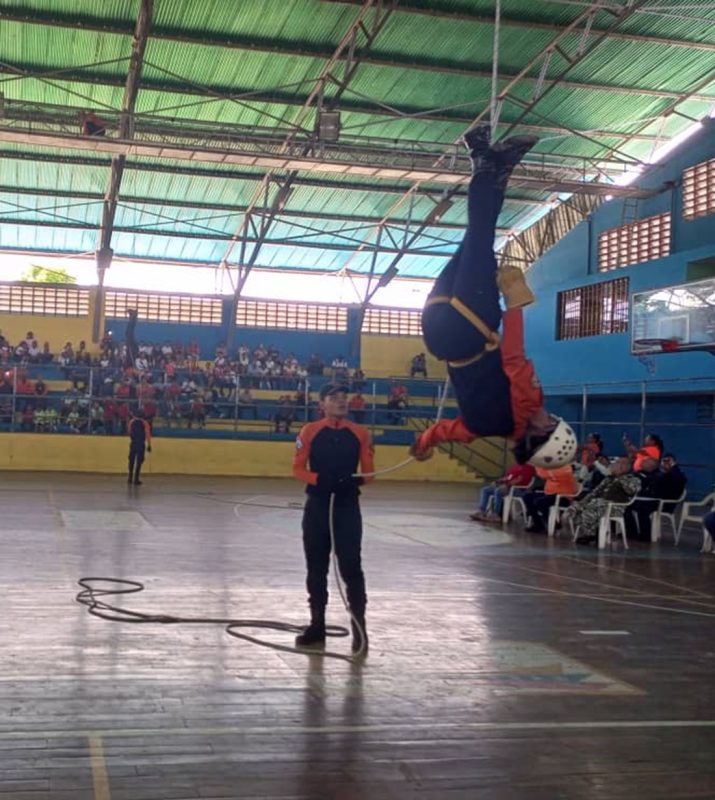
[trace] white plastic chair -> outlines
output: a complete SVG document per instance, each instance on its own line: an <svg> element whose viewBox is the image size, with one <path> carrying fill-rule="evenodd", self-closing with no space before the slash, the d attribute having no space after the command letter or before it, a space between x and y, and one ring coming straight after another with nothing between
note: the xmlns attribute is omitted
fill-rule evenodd
<svg viewBox="0 0 715 800"><path fill-rule="evenodd" d="M622 538L624 549L628 550L628 544L623 511L634 503L636 498L635 496L625 503L609 502L607 506L606 511L599 521L598 540L598 548L602 549L611 544L611 523L614 523ZM613 512L620 509L620 515Z"/></svg>
<svg viewBox="0 0 715 800"><path fill-rule="evenodd" d="M525 524L527 519L527 513L526 506L524 502L522 494L516 494L514 490L519 490L519 492L526 492L532 489L535 481L533 477L529 484L522 486L510 486L509 491L504 497L502 513L502 520L504 524L508 523L511 517L513 509L520 512Z"/></svg>
<svg viewBox="0 0 715 800"><path fill-rule="evenodd" d="M679 498L670 500L654 498L658 501L657 508L651 513L651 542L656 542L660 541L662 530L662 520L666 519L670 522L676 544L678 539L676 521L675 517L679 506L685 499L687 492L685 488ZM667 504L674 504L673 512L664 512L663 507ZM638 499L648 499L646 498L635 498Z"/></svg>
<svg viewBox="0 0 715 800"><path fill-rule="evenodd" d="M576 499L582 490L582 485L577 483L577 488L575 494L563 495L556 495L555 502L549 509L547 524L547 533L549 537L555 536L557 522L559 522L563 513L568 507L567 505L561 506L561 499L570 500Z"/></svg>
<svg viewBox="0 0 715 800"><path fill-rule="evenodd" d="M683 526L686 521L702 524L703 513L697 514L691 513L692 509L702 507L713 506L715 503L715 492L712 492L701 500L683 503L681 516L675 534L675 545L678 546ZM703 526L703 543L702 552L710 552L712 549L712 539Z"/></svg>

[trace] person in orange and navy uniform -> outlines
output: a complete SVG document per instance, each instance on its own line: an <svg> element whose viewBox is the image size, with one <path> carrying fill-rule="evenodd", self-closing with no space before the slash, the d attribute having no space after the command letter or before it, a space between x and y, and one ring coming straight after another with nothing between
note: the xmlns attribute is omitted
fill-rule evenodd
<svg viewBox="0 0 715 800"><path fill-rule="evenodd" d="M307 572L307 587L311 617L310 625L296 639L296 645L303 646L325 643L325 612L328 600L327 579L331 548L330 525L330 496L335 496L333 512L336 555L341 576L345 583L350 610L364 632L366 601L365 581L361 563L362 519L359 504L360 486L371 478L354 477L359 465L361 473L374 473L373 448L369 429L348 420L347 385L329 382L320 389L320 408L324 415L320 420L306 424L298 434L293 462L293 476L307 483L302 529ZM352 622L352 652L360 650L362 638L356 624Z"/></svg>
<svg viewBox="0 0 715 800"><path fill-rule="evenodd" d="M529 136L514 136L490 146L488 125L469 130L464 137L472 162L472 176L468 189L467 207L468 223L462 242L435 282L422 313L423 338L428 349L437 359L446 361L460 413L456 419L439 421L421 434L412 448L412 455L419 460L428 459L434 446L445 441L470 442L478 437L503 436L515 441L514 454L517 462L547 469L552 469L572 463L578 447L575 434L567 422L548 413L544 408L542 391L532 365L525 355L522 308L535 301L534 295L526 284L522 270L512 266L498 267L494 250L495 228L504 200L507 183L512 171L537 140ZM499 300L500 293L504 296L506 311L502 314Z"/></svg>
<svg viewBox="0 0 715 800"><path fill-rule="evenodd" d="M131 415L127 429L130 439L130 443L128 465L128 484L141 485L140 474L141 468L145 458L145 450L151 453L151 428L142 411L139 411Z"/></svg>

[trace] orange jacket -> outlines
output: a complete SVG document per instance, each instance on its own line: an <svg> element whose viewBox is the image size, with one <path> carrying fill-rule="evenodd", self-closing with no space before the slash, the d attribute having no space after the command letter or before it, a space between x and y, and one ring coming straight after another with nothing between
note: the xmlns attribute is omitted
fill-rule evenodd
<svg viewBox="0 0 715 800"><path fill-rule="evenodd" d="M545 481L544 493L548 495L564 495L575 496L578 491L578 485L573 472L571 465L567 465L556 469L548 470L540 468L536 468L536 474Z"/></svg>
<svg viewBox="0 0 715 800"><path fill-rule="evenodd" d="M301 430L297 438L292 470L294 477L313 486L317 486L318 472L309 467L313 444L320 433L328 429L352 434L359 441L359 456L360 472L366 474L374 472L374 451L370 433L367 427L356 424L345 418L338 420L325 418L306 424ZM324 469L336 475L343 474L343 463L326 464L324 455L322 459ZM369 477L365 477L366 482L373 479ZM330 451L327 456L331 458Z"/></svg>

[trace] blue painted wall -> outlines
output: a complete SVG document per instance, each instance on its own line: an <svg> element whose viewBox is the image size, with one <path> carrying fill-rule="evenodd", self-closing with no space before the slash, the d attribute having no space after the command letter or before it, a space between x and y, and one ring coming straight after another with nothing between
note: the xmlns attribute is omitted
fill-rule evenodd
<svg viewBox="0 0 715 800"><path fill-rule="evenodd" d="M243 343L254 349L258 344L275 345L282 354L294 353L300 362L306 362L313 353L318 353L328 364L338 355L344 355L351 367L359 366L360 355L360 321L355 309L349 308L348 313L348 329L345 333L296 331L256 328L237 328L234 339L236 347ZM202 359L212 359L217 346L227 340L231 310L231 298L222 298L222 326L194 325L139 320L136 329L136 341L161 342L167 341L188 343L193 338L199 343ZM127 319L106 318L105 329L111 330L116 341L124 341Z"/></svg>
<svg viewBox="0 0 715 800"><path fill-rule="evenodd" d="M538 303L526 310L525 319L528 350L545 385L640 381L652 379L646 365L630 354L630 332L557 342L557 295L564 290L622 277L629 277L631 293L686 281L688 261L715 256L715 214L689 222L682 219L682 196L680 183L683 169L715 156L715 121L709 120L700 131L669 156L667 162L654 167L638 181L638 185L647 188L666 187L661 193L638 203L637 218L648 217L668 210L672 210L672 243L671 256L606 273L597 273L597 250L599 233L623 224L623 203L617 200L606 203L597 209L588 220L580 224L531 267L528 280L538 296ZM679 380L678 390L687 388L687 379L715 375L715 359L705 352L655 355L656 378ZM613 385L614 393L629 389Z"/></svg>

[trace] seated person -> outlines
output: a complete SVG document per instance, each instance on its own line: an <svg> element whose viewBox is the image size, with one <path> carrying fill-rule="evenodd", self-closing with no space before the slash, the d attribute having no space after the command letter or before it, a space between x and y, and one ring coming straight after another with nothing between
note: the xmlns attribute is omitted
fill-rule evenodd
<svg viewBox="0 0 715 800"><path fill-rule="evenodd" d="M643 462L646 458L650 458L659 462L662 456L664 447L662 439L655 434L648 434L645 438L644 443L639 449L624 433L623 440L624 446L629 457L633 462L633 471L637 473L641 471Z"/></svg>
<svg viewBox="0 0 715 800"><path fill-rule="evenodd" d="M467 132L465 138L472 160L472 174L467 197L468 224L461 244L436 281L422 312L423 337L428 350L439 360L445 360L460 412L456 419L441 420L422 433L412 447L412 455L420 461L428 458L434 445L447 441L470 442L479 437L504 436L515 442L514 451L517 461L548 469L554 469L572 463L577 452L577 437L567 422L548 413L543 404L543 395L532 365L525 355L522 307L535 301L520 269L510 266L498 268L494 247L495 230L510 173L537 141L535 137L513 136L490 147L488 126L480 126ZM500 293L504 296L507 309L502 316Z"/></svg>
<svg viewBox="0 0 715 800"><path fill-rule="evenodd" d="M570 506L564 513L566 518L570 520L573 526L574 530L578 530L578 542L585 542L597 540L599 521L605 513L609 502L622 503L627 503L640 491L641 481L639 477L631 471L630 458L622 457L611 465L610 475L603 480L594 490L585 497ZM615 509L615 515L621 514L621 509Z"/></svg>
<svg viewBox="0 0 715 800"><path fill-rule="evenodd" d="M252 419L257 420L257 408L251 392L247 386L239 390L237 398L237 410L238 418L242 420L244 409L252 414Z"/></svg>
<svg viewBox="0 0 715 800"><path fill-rule="evenodd" d="M582 489L579 498L586 495L595 488L603 479L607 473L600 463L594 450L590 448L585 448L582 452L582 459L580 464L574 465L574 474L577 481L581 485Z"/></svg>
<svg viewBox="0 0 715 800"><path fill-rule="evenodd" d="M426 358L425 353L421 353L414 356L411 361L411 368L410 375L413 379L418 374L427 379Z"/></svg>
<svg viewBox="0 0 715 800"><path fill-rule="evenodd" d="M514 464L501 478L481 488L479 509L469 517L475 521L501 522L504 500L511 487L524 487L522 494L535 477L534 467L528 464ZM488 512L490 498L492 502L492 512Z"/></svg>
<svg viewBox="0 0 715 800"><path fill-rule="evenodd" d="M624 513L627 537L646 541L651 541L651 514L659 508L657 500L664 499L676 500L682 495L687 483L687 479L678 466L674 453L664 455L658 469L658 462L653 459L644 459L639 475L641 483L638 499ZM665 503L663 507L663 513L674 513L676 503ZM645 498L658 498L652 500Z"/></svg>
<svg viewBox="0 0 715 800"><path fill-rule="evenodd" d="M544 492L540 493L533 492L525 494L524 501L527 511L527 515L531 520L530 525L525 529L529 532L545 532L547 528L546 524L550 507L555 504L557 495L575 497L578 491L578 487L572 466L568 464L552 469L536 468L536 475L545 481ZM571 501L563 501L562 505L566 505Z"/></svg>

